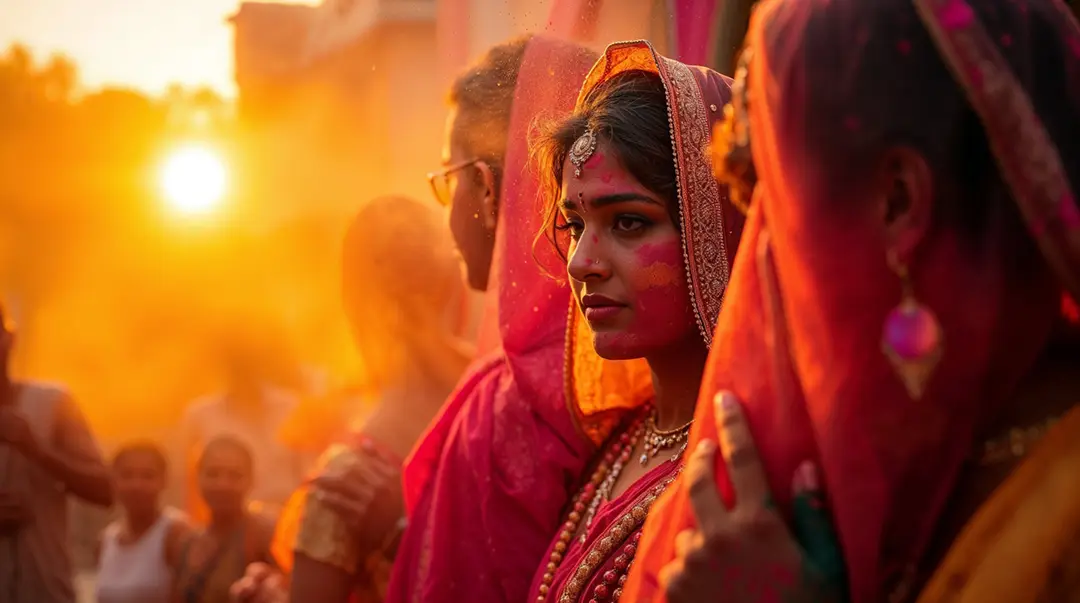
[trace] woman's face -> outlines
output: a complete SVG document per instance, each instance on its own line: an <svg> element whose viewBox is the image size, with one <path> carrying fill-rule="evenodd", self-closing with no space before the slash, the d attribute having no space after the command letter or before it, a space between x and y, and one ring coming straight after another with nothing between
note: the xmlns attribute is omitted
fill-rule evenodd
<svg viewBox="0 0 1080 603"><path fill-rule="evenodd" d="M165 487L165 472L159 459L153 455L145 452L133 451L119 457L113 467L113 477L118 501L125 511L138 513L151 511L158 506L159 498Z"/></svg>
<svg viewBox="0 0 1080 603"><path fill-rule="evenodd" d="M199 470L199 484L201 493L208 507L214 512L233 513L244 508L247 495L252 485L251 466L243 453L230 447L222 446L205 451Z"/></svg>
<svg viewBox="0 0 1080 603"><path fill-rule="evenodd" d="M627 171L606 142L600 142L592 156L582 167L580 178L575 176L575 167L566 161L560 202L561 222L570 235L567 270L578 305L591 328L596 351L601 357L614 360L647 357L697 337L697 328L687 285L681 237L667 200L659 197L641 184Z"/></svg>

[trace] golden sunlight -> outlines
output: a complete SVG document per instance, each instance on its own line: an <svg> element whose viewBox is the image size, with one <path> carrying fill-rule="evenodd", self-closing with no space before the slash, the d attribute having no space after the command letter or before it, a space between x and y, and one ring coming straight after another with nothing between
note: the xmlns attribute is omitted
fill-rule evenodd
<svg viewBox="0 0 1080 603"><path fill-rule="evenodd" d="M170 207L182 214L201 214L215 209L225 196L228 180L227 166L222 156L211 148L201 145L188 145L175 150L167 156L161 168L160 177L160 186Z"/></svg>

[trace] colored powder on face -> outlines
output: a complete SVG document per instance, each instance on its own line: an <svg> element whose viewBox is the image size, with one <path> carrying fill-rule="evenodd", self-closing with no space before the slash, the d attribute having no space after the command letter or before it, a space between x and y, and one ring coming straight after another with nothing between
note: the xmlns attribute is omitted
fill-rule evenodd
<svg viewBox="0 0 1080 603"><path fill-rule="evenodd" d="M604 162L605 155L601 152L597 151L583 164L583 169L590 169L594 168L600 164Z"/></svg>
<svg viewBox="0 0 1080 603"><path fill-rule="evenodd" d="M645 267L641 272L640 282L643 286L651 288L662 287L669 287L676 284L680 284L681 268L664 263L658 262Z"/></svg>
<svg viewBox="0 0 1080 603"><path fill-rule="evenodd" d="M677 241L666 244L649 244L643 245L635 252L639 263L642 267L634 280L640 288L670 287L674 285L682 286L683 282L682 276L684 267L681 244Z"/></svg>

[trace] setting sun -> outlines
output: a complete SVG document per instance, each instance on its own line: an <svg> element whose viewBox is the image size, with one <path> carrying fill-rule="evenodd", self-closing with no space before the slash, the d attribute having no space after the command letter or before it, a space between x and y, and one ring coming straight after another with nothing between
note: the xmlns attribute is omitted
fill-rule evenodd
<svg viewBox="0 0 1080 603"><path fill-rule="evenodd" d="M160 184L167 201L172 208L182 213L189 214L205 213L215 208L222 200L226 191L228 177L226 164L220 154L209 148L202 146L192 145L175 150L167 156L160 173Z"/></svg>

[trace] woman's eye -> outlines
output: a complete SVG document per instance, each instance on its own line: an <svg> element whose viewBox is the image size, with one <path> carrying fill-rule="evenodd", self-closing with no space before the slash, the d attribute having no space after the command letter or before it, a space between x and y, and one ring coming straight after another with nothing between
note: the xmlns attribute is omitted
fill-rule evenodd
<svg viewBox="0 0 1080 603"><path fill-rule="evenodd" d="M576 240L580 237L584 229L583 223L579 220L572 218L565 218L562 224L555 227L561 231L568 231L572 239Z"/></svg>
<svg viewBox="0 0 1080 603"><path fill-rule="evenodd" d="M644 228L647 224L645 220L639 217L631 216L620 216L615 220L614 229L619 232L635 232Z"/></svg>

